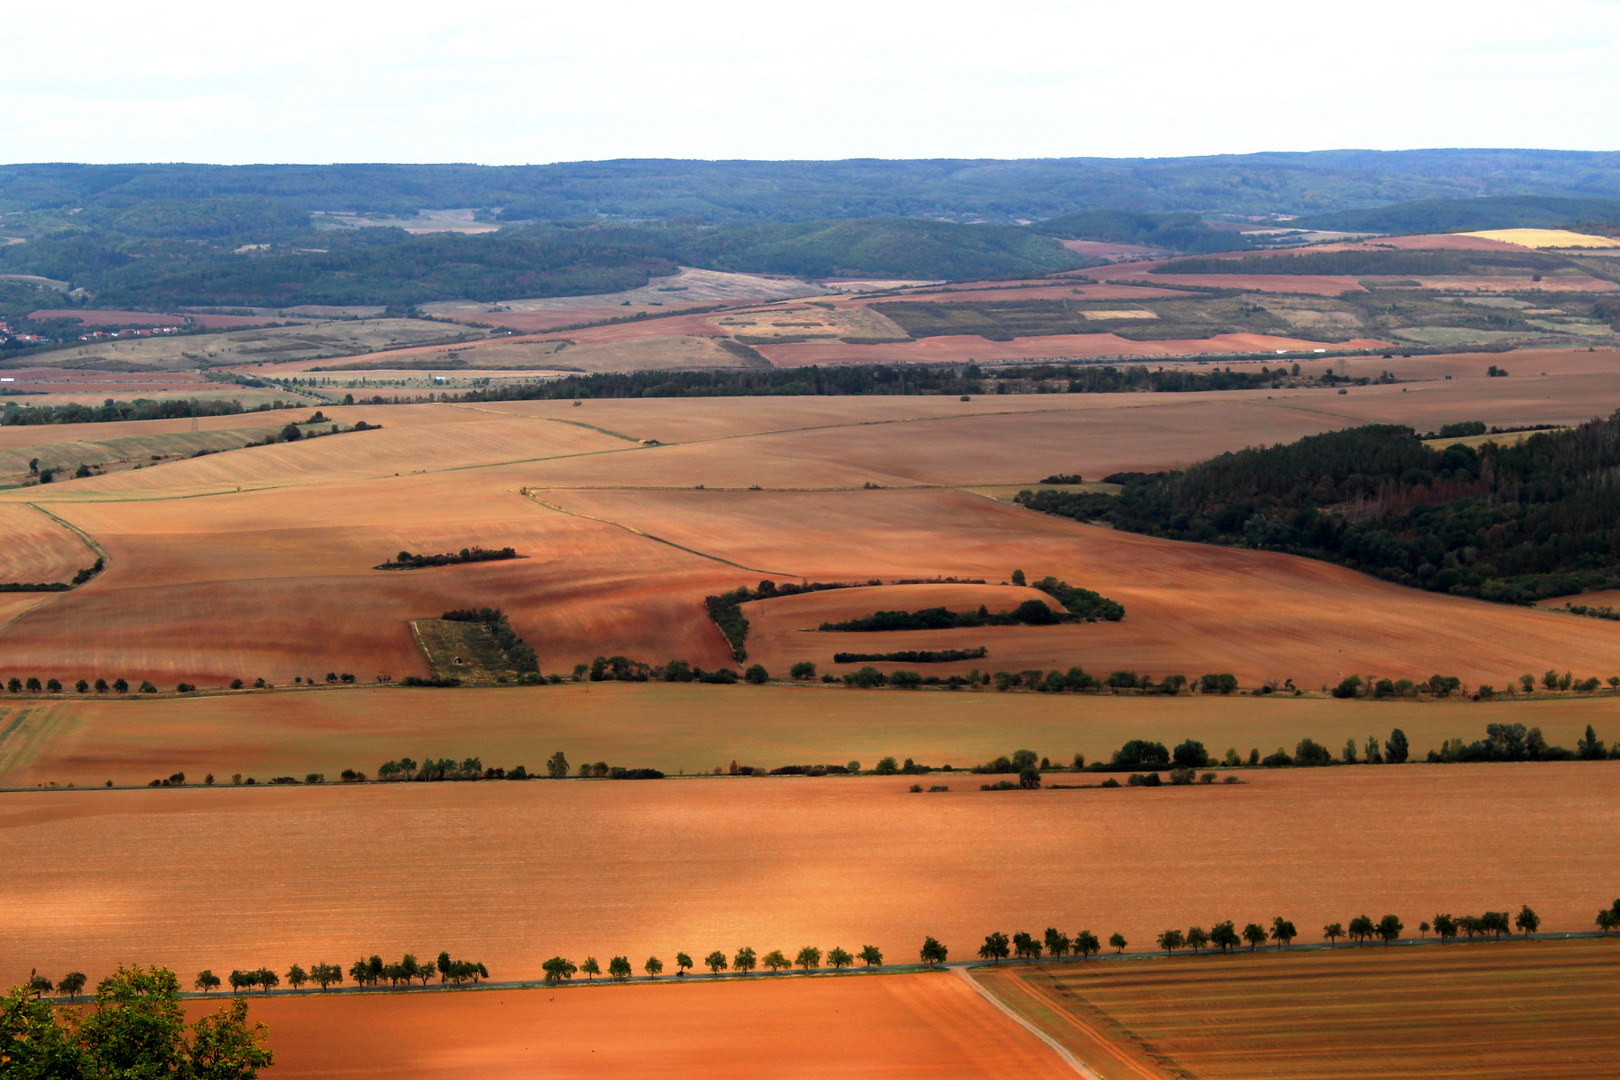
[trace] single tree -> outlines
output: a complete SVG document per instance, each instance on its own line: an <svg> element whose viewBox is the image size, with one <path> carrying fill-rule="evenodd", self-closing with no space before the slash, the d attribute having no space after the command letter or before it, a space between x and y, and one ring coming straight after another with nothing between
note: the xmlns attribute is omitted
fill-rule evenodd
<svg viewBox="0 0 1620 1080"><path fill-rule="evenodd" d="M1044 943L1047 953L1055 958L1061 958L1070 952L1072 944L1068 936L1060 932L1055 928L1049 926L1044 933Z"/></svg>
<svg viewBox="0 0 1620 1080"><path fill-rule="evenodd" d="M1383 939L1386 946L1394 940L1399 939L1404 928L1403 924L1397 916L1392 914L1387 914L1379 921L1376 932L1378 936Z"/></svg>
<svg viewBox="0 0 1620 1080"><path fill-rule="evenodd" d="M649 957L643 966L646 973L649 978L657 978L663 970L663 963L658 957Z"/></svg>
<svg viewBox="0 0 1620 1080"><path fill-rule="evenodd" d="M1010 956L1010 942L1006 934L998 931L988 935L979 950L979 956L983 959L991 959L993 963L999 964L999 960Z"/></svg>
<svg viewBox="0 0 1620 1080"><path fill-rule="evenodd" d="M706 956L704 960L705 965L711 970L711 974L716 976L728 967L728 960L723 952L716 950Z"/></svg>
<svg viewBox="0 0 1620 1080"><path fill-rule="evenodd" d="M1089 955L1100 953L1101 944L1095 934L1088 930L1083 930L1074 936L1073 949L1075 953L1081 955L1083 960L1089 959ZM1123 939L1120 947L1123 948Z"/></svg>
<svg viewBox="0 0 1620 1080"><path fill-rule="evenodd" d="M1539 929L1540 917L1527 905L1523 905L1514 920L1515 927L1522 931L1525 938Z"/></svg>
<svg viewBox="0 0 1620 1080"><path fill-rule="evenodd" d="M757 957L755 952L750 946L739 949L732 961L733 969L744 974L750 973L757 966Z"/></svg>
<svg viewBox="0 0 1620 1080"><path fill-rule="evenodd" d="M1267 939L1267 931L1263 926L1253 923L1248 923L1242 931L1242 936L1245 942L1249 944L1252 953L1259 944L1264 943Z"/></svg>
<svg viewBox="0 0 1620 1080"><path fill-rule="evenodd" d="M28 991L36 995L42 995L51 993L55 986L48 977L39 974L32 970L27 985Z"/></svg>
<svg viewBox="0 0 1620 1080"><path fill-rule="evenodd" d="M615 956L610 960L609 969L609 974L611 978L622 981L632 977L632 966L625 956Z"/></svg>
<svg viewBox="0 0 1620 1080"><path fill-rule="evenodd" d="M1336 939L1344 934L1344 928L1341 923L1334 922L1325 925L1323 929L1323 935L1330 943L1330 947L1336 947Z"/></svg>
<svg viewBox="0 0 1620 1080"><path fill-rule="evenodd" d="M1240 947L1241 939L1231 919L1215 924L1210 933L1210 942L1224 953L1230 949Z"/></svg>
<svg viewBox="0 0 1620 1080"><path fill-rule="evenodd" d="M569 772L569 764L563 752L558 751L547 761L548 776L553 779L566 779Z"/></svg>
<svg viewBox="0 0 1620 1080"><path fill-rule="evenodd" d="M1607 937L1610 930L1620 925L1620 918L1614 910L1609 908L1604 908L1599 911L1596 918L1596 922L1603 936Z"/></svg>
<svg viewBox="0 0 1620 1080"><path fill-rule="evenodd" d="M267 995L271 990L280 985L280 975L268 969L260 969L257 973L257 981Z"/></svg>
<svg viewBox="0 0 1620 1080"><path fill-rule="evenodd" d="M583 963L579 966L579 970L587 975L588 982L594 981L594 976L601 973L601 968L598 961L593 956L588 956Z"/></svg>
<svg viewBox="0 0 1620 1080"><path fill-rule="evenodd" d="M792 966L783 953L779 950L773 950L761 957L761 964L775 974Z"/></svg>
<svg viewBox="0 0 1620 1080"><path fill-rule="evenodd" d="M1393 764L1405 763L1409 756L1409 745L1407 737L1401 729L1395 727L1385 745L1385 754L1387 762Z"/></svg>
<svg viewBox="0 0 1620 1080"><path fill-rule="evenodd" d="M1039 958L1043 947L1041 943L1037 942L1030 933L1021 932L1014 935L1012 940L1015 954L1019 957L1027 960Z"/></svg>
<svg viewBox="0 0 1620 1080"><path fill-rule="evenodd" d="M862 949L858 956L866 967L883 967L883 954L876 946L866 945Z"/></svg>
<svg viewBox="0 0 1620 1080"><path fill-rule="evenodd" d="M1195 954L1210 943L1210 935L1200 927L1194 926L1187 931L1185 939L1186 945L1193 950Z"/></svg>
<svg viewBox="0 0 1620 1080"><path fill-rule="evenodd" d="M1115 932L1109 937L1109 946L1116 948L1116 953L1121 953L1128 943L1122 934Z"/></svg>
<svg viewBox="0 0 1620 1080"><path fill-rule="evenodd" d="M87 980L85 975L80 972L69 972L60 979L57 985L57 990L61 993L68 995L70 999L76 999L83 990Z"/></svg>
<svg viewBox="0 0 1620 1080"><path fill-rule="evenodd" d="M677 977L684 977L685 971L693 968L694 964L692 958L687 954L683 952L677 952L675 959L677 967Z"/></svg>
<svg viewBox="0 0 1620 1080"><path fill-rule="evenodd" d="M935 965L942 964L947 961L948 951L938 940L930 936L925 936L925 940L919 952L921 963Z"/></svg>
<svg viewBox="0 0 1620 1080"><path fill-rule="evenodd" d="M1370 917L1364 915L1351 919L1348 928L1348 937L1358 942L1364 942L1375 934L1375 926Z"/></svg>
<svg viewBox="0 0 1620 1080"><path fill-rule="evenodd" d="M840 947L836 946L826 954L828 965L834 969L835 973L851 965L854 961L855 957Z"/></svg>
<svg viewBox="0 0 1620 1080"><path fill-rule="evenodd" d="M288 985L295 990L300 990L309 980L309 974L299 965L294 963L290 968L286 976Z"/></svg>
<svg viewBox="0 0 1620 1080"><path fill-rule="evenodd" d="M542 967L545 974L545 980L549 983L558 983L565 980L570 980L577 971L577 967L566 959L559 957L553 957L543 963Z"/></svg>
<svg viewBox="0 0 1620 1080"><path fill-rule="evenodd" d="M1161 933L1157 939L1159 946L1165 950L1168 956L1176 949L1184 946L1186 942L1183 932L1178 929L1169 929Z"/></svg>
<svg viewBox="0 0 1620 1080"><path fill-rule="evenodd" d="M214 975L211 970L205 969L197 975L194 981L194 987L198 992L207 993L217 990L221 984L220 978Z"/></svg>

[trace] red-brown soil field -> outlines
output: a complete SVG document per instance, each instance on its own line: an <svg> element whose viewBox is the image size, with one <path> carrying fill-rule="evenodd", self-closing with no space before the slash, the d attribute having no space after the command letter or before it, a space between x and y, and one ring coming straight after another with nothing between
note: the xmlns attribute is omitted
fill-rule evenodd
<svg viewBox="0 0 1620 1080"><path fill-rule="evenodd" d="M0 800L0 905L0 982L15 982L29 971L84 970L94 981L120 961L159 962L182 972L353 960L354 955L449 952L485 961L494 979L535 978L547 956L704 954L712 949L879 946L892 961L913 958L924 934L934 934L962 959L992 930L1120 931L1141 949L1164 927L1289 917L1308 935L1327 921L1394 911L1411 927L1435 914L1535 907L1548 931L1592 929L1593 913L1620 891L1612 853L1620 835L1612 762L1253 770L1240 785L981 793L972 776L929 777L950 792L909 794L909 777L463 783L10 793Z"/></svg>
<svg viewBox="0 0 1620 1080"><path fill-rule="evenodd" d="M953 576L1005 581L1015 567L1099 590L1127 605L1123 624L998 632L989 669L1017 664L1172 672L1232 671L1247 683L1275 676L1314 686L1353 670L1424 678L1438 670L1493 684L1551 665L1609 675L1616 625L1400 589L1325 564L1249 551L1164 543L1036 514L956 488L1027 483L1053 472L1107 473L1183 466L1248 443L1281 441L1370 421L1410 423L1424 430L1461 418L1496 424L1579 422L1620 402L1614 352L1490 354L1515 377L1484 379L1484 356L1402 361L1414 382L1352 389L1167 394L655 400L327 408L335 421L382 423L382 430L220 453L0 494L0 504L35 503L85 532L111 555L107 572L78 590L49 596L0 633L0 674L223 684L231 679L427 674L406 623L471 603L503 607L550 672L616 652L654 664L678 657L712 668L728 662L728 648L702 610L702 596L765 577L852 580ZM189 433L190 420L0 428L0 450L62 462L82 460L76 447ZM470 544L518 547L524 560L400 573L371 569L391 552L455 550ZM799 629L778 623L764 604L754 650L780 678ZM201 419L199 432L255 431L285 423L286 411Z"/></svg>
<svg viewBox="0 0 1620 1080"><path fill-rule="evenodd" d="M1069 964L979 971L983 983L1058 1040L1105 1080L1134 1080L1194 1076L1215 1080L1266 1077L1312 1080L1343 1077L1578 1078L1611 1075L1620 1053L1620 1029L1608 1021L1620 1007L1620 947L1609 940L1445 944L1441 946L1345 948L1332 952L1183 957L1163 962Z"/></svg>
<svg viewBox="0 0 1620 1080"><path fill-rule="evenodd" d="M249 1018L266 1022L276 1063L267 1076L288 1080L390 1077L437 1080L476 1074L514 1078L623 1077L794 1078L832 1073L886 1078L1058 1080L1075 1074L1058 1056L953 975L943 972L872 977L804 978L758 976L746 982L707 984L691 975L679 984L552 988L464 993L254 999ZM197 1002L190 1012L211 1012Z"/></svg>
<svg viewBox="0 0 1620 1080"><path fill-rule="evenodd" d="M1356 350L1388 347L1382 340L1358 338L1332 344L1301 338L1289 338L1256 334L1222 334L1202 339L1134 341L1109 333L1019 337L1006 341L992 341L972 334L932 337L918 341L868 345L805 343L759 346L759 351L778 367L797 367L837 363L890 364L896 363L925 364L959 363L971 360L988 363L1106 357L1157 357L1192 356L1224 352L1305 351L1320 348Z"/></svg>

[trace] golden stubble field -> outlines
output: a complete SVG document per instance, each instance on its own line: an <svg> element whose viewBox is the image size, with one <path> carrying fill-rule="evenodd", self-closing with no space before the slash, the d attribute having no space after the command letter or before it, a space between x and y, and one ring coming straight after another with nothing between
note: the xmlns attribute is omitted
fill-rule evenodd
<svg viewBox="0 0 1620 1080"><path fill-rule="evenodd" d="M224 683L233 679L426 674L406 624L469 603L503 607L550 672L617 652L654 664L678 657L710 668L727 662L727 647L700 608L703 595L767 577L854 580L953 576L1005 581L1015 567L1094 588L1127 604L1126 622L990 641L998 666L1127 667L1159 674L1231 670L1246 682L1275 677L1315 686L1353 670L1422 678L1439 671L1493 684L1550 666L1609 675L1613 625L1399 590L1329 566L1245 551L1163 544L1038 515L958 489L1032 482L1051 472L1106 473L1184 465L1249 442L1285 440L1376 419L1431 427L1462 417L1497 423L1578 421L1620 402L1620 376L1601 367L1598 353L1543 353L1514 360L1550 374L1487 380L1455 362L1444 379L1334 392L933 397L570 401L328 409L335 420L383 423L383 430L228 452L0 494L0 507L31 502L83 531L110 554L108 570L88 586L32 605L0 632L0 675ZM189 438L189 422L0 429L0 450L93 441ZM385 575L370 568L396 550L454 550L473 544L518 547L520 561ZM757 654L772 667L788 662L805 635L763 611ZM226 432L246 417L203 420L201 430ZM252 416L274 425L287 413Z"/></svg>
<svg viewBox="0 0 1620 1080"><path fill-rule="evenodd" d="M979 972L986 986L1057 1039L1105 1080L1145 1080L1192 1075L1220 1080L1276 1076L1300 1080L1335 1077L1399 1078L1415 1076L1555 1078L1609 1075L1620 1048L1620 1032L1608 1020L1620 1006L1620 947L1610 940L1450 943L1442 946L1344 948L1334 953L1184 957L1164 962L1013 966Z"/></svg>
<svg viewBox="0 0 1620 1080"><path fill-rule="evenodd" d="M1436 914L1534 906L1548 930L1583 930L1620 889L1611 854L1620 832L1612 763L1310 769L1249 775L1246 785L983 793L966 777L949 778L950 792L910 794L908 778L452 783L396 786L16 793L0 799L0 856L9 870L0 887L0 981L74 969L98 978L119 961L161 962L180 972L350 961L357 955L449 952L485 961L495 979L537 977L545 957L702 955L713 949L877 946L902 961L931 933L964 958L993 930L1120 931L1140 949L1165 927L1292 918L1308 936L1327 921L1397 912L1410 927Z"/></svg>

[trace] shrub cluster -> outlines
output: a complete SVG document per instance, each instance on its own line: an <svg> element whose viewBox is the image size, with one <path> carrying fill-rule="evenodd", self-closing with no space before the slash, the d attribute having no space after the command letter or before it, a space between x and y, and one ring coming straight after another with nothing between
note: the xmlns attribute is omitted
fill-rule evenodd
<svg viewBox="0 0 1620 1080"><path fill-rule="evenodd" d="M507 665L520 673L520 678L527 676L532 677L528 681L539 682L539 668L536 654L511 627L506 615L498 608L481 607L446 611L440 617L446 621L477 623L483 625L493 638L496 646L503 652Z"/></svg>
<svg viewBox="0 0 1620 1080"><path fill-rule="evenodd" d="M380 570L400 570L515 559L520 557L514 548L489 549L475 546L453 553L431 554L414 554L402 549L394 559L386 561L373 568Z"/></svg>
<svg viewBox="0 0 1620 1080"><path fill-rule="evenodd" d="M71 583L53 582L38 583L20 582L10 582L0 583L0 593L59 592L67 591L92 579L105 568L105 558L98 557L93 565L76 571Z"/></svg>

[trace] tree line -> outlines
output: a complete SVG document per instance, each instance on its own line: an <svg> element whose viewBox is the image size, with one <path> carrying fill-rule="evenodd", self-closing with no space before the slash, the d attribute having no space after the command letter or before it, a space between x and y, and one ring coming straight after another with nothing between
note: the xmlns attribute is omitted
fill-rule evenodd
<svg viewBox="0 0 1620 1080"><path fill-rule="evenodd" d="M373 569L386 570L417 569L421 568L515 559L520 557L513 547L492 549L474 546L462 548L458 552L434 554L414 553L404 550L399 551L396 556L378 565Z"/></svg>

